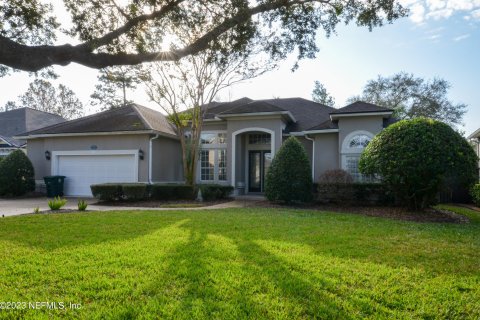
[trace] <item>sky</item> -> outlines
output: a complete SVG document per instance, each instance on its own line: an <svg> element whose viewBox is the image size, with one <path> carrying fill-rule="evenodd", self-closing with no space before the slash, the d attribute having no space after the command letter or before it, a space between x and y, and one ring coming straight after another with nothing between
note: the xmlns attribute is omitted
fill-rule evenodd
<svg viewBox="0 0 480 320"><path fill-rule="evenodd" d="M314 60L302 60L295 72L290 71L295 61L294 55L284 61L279 69L227 89L219 95L219 99L226 101L247 96L254 99L297 97L310 99L315 80L319 80L336 100L337 107L343 106L349 97L360 94L365 83L379 75L389 76L401 71L412 73L416 76L428 79L439 77L449 81L452 86L449 92L450 99L457 103L467 103L468 111L464 118L465 127L459 128L468 135L480 127L480 0L401 0L411 11L410 16L396 21L392 24L375 29L371 32L355 25L339 26L337 33L329 38L319 35L318 40L320 51ZM55 67L55 71L60 75L58 82L70 87L87 107L86 114L97 111L88 106L89 96L93 93L98 70L72 64L65 67ZM21 71L0 79L0 106L10 100L14 100L27 89L28 84L34 79ZM140 89L129 95L135 102L156 109L155 104L149 101L144 91ZM65 19L63 11L58 10L59 20Z"/></svg>

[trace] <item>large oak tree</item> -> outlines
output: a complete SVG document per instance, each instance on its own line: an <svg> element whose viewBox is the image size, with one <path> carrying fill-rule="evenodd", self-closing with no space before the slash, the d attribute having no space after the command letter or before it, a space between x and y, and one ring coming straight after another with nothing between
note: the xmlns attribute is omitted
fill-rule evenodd
<svg viewBox="0 0 480 320"><path fill-rule="evenodd" d="M407 11L394 0L170 0L66 0L55 2L66 7L71 19L71 26L62 26L55 16L53 6L40 0L0 0L0 74L6 74L10 68L33 72L55 65L67 65L73 62L97 69L118 65L136 65L144 62L163 61L173 61L210 49L225 53L242 51L248 43L258 40L273 59L283 58L289 53L296 51L299 58L313 57L317 51L316 34L321 28L328 36L339 23L354 21L357 25L372 28L406 15ZM181 47L159 47L159 38L167 38L179 27L190 31L188 43ZM61 31L71 36L71 43L58 44L56 40Z"/></svg>

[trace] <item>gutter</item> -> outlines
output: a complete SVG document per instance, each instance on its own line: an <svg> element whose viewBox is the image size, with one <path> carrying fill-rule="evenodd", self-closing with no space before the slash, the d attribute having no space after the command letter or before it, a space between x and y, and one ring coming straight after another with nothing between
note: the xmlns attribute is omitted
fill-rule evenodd
<svg viewBox="0 0 480 320"><path fill-rule="evenodd" d="M160 135L158 134L156 134L156 135L149 139L149 160L148 175L148 179L150 184L152 184L152 161L153 157L152 153L153 147L153 140L158 139Z"/></svg>
<svg viewBox="0 0 480 320"><path fill-rule="evenodd" d="M314 181L315 175L315 140L312 138L308 137L307 133L306 135L305 133L305 139L312 141L312 182Z"/></svg>

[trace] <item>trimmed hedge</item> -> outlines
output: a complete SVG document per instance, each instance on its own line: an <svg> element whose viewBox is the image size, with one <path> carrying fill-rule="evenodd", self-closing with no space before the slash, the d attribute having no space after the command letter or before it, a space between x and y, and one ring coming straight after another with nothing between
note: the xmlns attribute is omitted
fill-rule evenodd
<svg viewBox="0 0 480 320"><path fill-rule="evenodd" d="M122 195L121 196L123 200L130 201L137 201L146 199L148 196L147 184L143 183L129 183L127 184L121 184Z"/></svg>
<svg viewBox="0 0 480 320"><path fill-rule="evenodd" d="M214 184L203 184L198 186L201 191L201 192L203 199L208 201L215 200L225 199L228 198L233 191L235 189L231 186L229 186Z"/></svg>
<svg viewBox="0 0 480 320"><path fill-rule="evenodd" d="M323 203L330 203L354 205L393 205L395 200L393 195L384 184L374 183L319 183L317 189L318 192L317 197L317 201Z"/></svg>
<svg viewBox="0 0 480 320"><path fill-rule="evenodd" d="M193 200L195 194L193 186L189 185L177 184L151 184L150 187L150 191L149 198L156 200Z"/></svg>
<svg viewBox="0 0 480 320"><path fill-rule="evenodd" d="M477 184L473 186L471 190L471 195L473 199L474 204L479 207L480 207L480 184Z"/></svg>
<svg viewBox="0 0 480 320"><path fill-rule="evenodd" d="M99 200L104 201L118 201L122 199L122 188L120 184L110 183L106 183L104 184L100 184L92 185L90 186L93 196Z"/></svg>
<svg viewBox="0 0 480 320"><path fill-rule="evenodd" d="M102 184L91 185L91 189L93 196L101 201L138 201L147 199L160 200L192 200L194 197L193 186L174 184L154 184L150 185L145 183L106 183Z"/></svg>

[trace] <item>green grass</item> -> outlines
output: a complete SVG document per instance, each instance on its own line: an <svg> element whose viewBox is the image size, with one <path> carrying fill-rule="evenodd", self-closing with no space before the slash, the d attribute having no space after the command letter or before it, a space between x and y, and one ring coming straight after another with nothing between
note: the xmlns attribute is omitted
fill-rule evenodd
<svg viewBox="0 0 480 320"><path fill-rule="evenodd" d="M52 301L82 304L80 310L0 310L0 318L53 318L58 317L92 319L174 318L201 319L277 318L281 319L338 318L404 319L409 318L463 318L478 319L480 315L480 214L467 209L453 209L470 217L473 223L460 225L404 222L349 214L325 213L305 210L267 209L245 209L182 211L132 211L18 216L0 219L0 301Z"/></svg>

